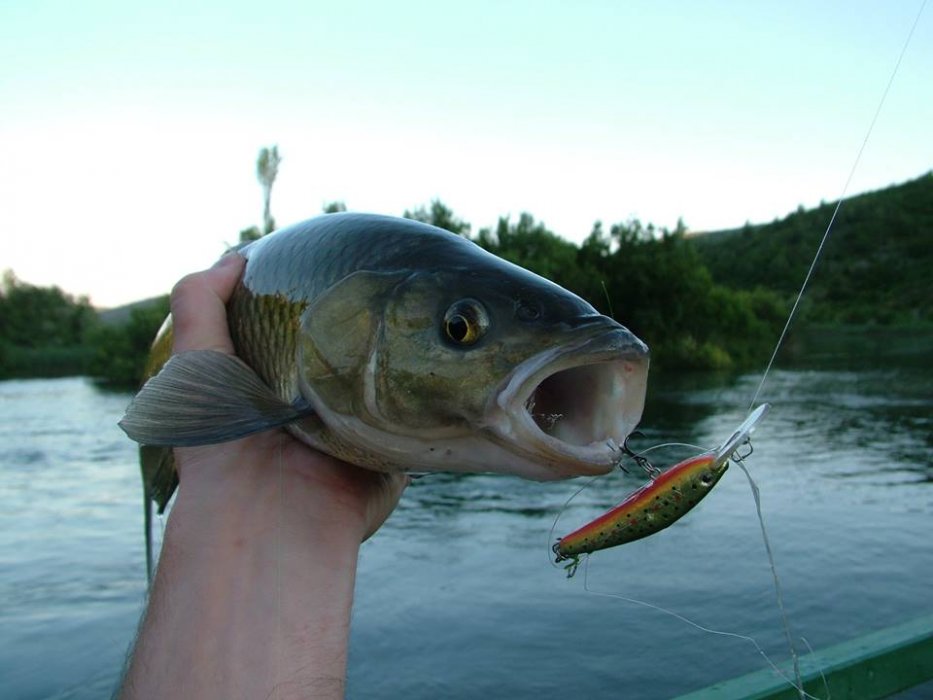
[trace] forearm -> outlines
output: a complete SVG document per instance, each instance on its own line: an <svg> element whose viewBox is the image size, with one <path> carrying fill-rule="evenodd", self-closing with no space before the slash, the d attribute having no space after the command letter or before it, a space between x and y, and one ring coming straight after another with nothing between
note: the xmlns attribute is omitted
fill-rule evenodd
<svg viewBox="0 0 933 700"><path fill-rule="evenodd" d="M313 513L308 496L269 478L253 489L205 495L182 490L167 527L162 554L149 605L125 681L122 697L265 698L343 697L350 612L361 531L355 518L333 523L334 512Z"/></svg>

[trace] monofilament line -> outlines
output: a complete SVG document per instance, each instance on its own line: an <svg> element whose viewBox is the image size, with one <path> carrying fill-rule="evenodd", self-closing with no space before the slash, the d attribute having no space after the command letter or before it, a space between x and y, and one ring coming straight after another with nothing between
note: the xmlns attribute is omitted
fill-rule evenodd
<svg viewBox="0 0 933 700"><path fill-rule="evenodd" d="M777 675L784 679L788 684L797 690L800 697L809 700L821 700L806 692L799 679L799 672L796 680L789 677L775 664L754 638L750 636L706 627L674 611L649 602L628 597L617 593L594 590L589 587L588 577L589 559L584 561L584 590L589 594L618 599L628 603L640 606L666 614L702 632L749 642Z"/></svg>
<svg viewBox="0 0 933 700"><path fill-rule="evenodd" d="M885 87L874 114L848 175L830 219L819 244L772 354L748 408L749 412L754 407L763 388L769 373L794 318L829 236L870 137L887 98L902 61L927 3L927 0L922 1L916 16Z"/></svg>
<svg viewBox="0 0 933 700"><path fill-rule="evenodd" d="M282 572L283 562L283 536L285 512L284 456L285 435L281 430L276 443L278 494L278 505L277 524L275 542L276 577L275 586L276 628L275 651L275 678L282 678L285 665L283 606L282 607L283 591L283 576ZM272 692L278 696L278 684Z"/></svg>
<svg viewBox="0 0 933 700"><path fill-rule="evenodd" d="M781 617L783 629L792 659L793 671L797 689L803 700L803 683L800 672L799 659L793 639L783 597L783 593L777 571L774 557L762 514L760 494L760 490L745 465L740 460L735 462L742 470L746 476L753 495L762 536L769 562L772 575L777 604Z"/></svg>

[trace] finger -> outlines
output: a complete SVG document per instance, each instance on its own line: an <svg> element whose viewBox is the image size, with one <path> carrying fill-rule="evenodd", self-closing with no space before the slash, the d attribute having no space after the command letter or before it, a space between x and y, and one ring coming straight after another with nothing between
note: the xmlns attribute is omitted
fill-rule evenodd
<svg viewBox="0 0 933 700"><path fill-rule="evenodd" d="M171 309L173 321L174 353L198 349L212 349L232 354L234 350L227 324L226 305L243 271L245 260L239 254L227 254L212 267L204 271L188 275L176 284L171 295Z"/></svg>

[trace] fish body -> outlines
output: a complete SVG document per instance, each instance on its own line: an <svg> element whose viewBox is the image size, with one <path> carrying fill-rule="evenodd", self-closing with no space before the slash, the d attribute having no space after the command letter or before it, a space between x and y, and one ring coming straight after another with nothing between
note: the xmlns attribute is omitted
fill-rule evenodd
<svg viewBox="0 0 933 700"><path fill-rule="evenodd" d="M142 448L143 475L148 495L163 509L177 483L170 447L217 443L280 426L307 444L353 464L381 471L447 471L508 473L541 480L608 472L617 460L617 448L637 425L643 408L648 368L648 348L628 330L560 286L495 256L460 236L415 221L375 215L330 214L287 228L252 243L238 251L248 262L228 306L228 320L237 358L210 351L185 352L170 358L171 328L168 323L154 344L149 379L128 409L121 426Z"/></svg>
<svg viewBox="0 0 933 700"><path fill-rule="evenodd" d="M572 576L579 556L644 538L670 526L696 506L713 488L728 468L728 455L724 458L710 452L680 462L632 493L617 506L559 540L553 547L558 562L573 558L569 571Z"/></svg>

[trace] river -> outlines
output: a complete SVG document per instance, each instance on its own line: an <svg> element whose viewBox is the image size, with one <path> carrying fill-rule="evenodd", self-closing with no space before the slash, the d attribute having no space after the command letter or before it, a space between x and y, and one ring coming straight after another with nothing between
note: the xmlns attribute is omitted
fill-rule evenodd
<svg viewBox="0 0 933 700"><path fill-rule="evenodd" d="M571 580L549 562L549 532L565 533L615 503L641 482L621 473L598 479L563 508L581 482L539 484L506 477L433 475L414 482L391 520L362 548L351 640L348 695L352 698L669 698L767 665L750 642L706 633L662 611L598 593L627 596L674 612L706 627L752 637L775 662L789 658L749 484L740 469L732 468L708 498L683 520L655 537L596 554ZM873 353L850 362L858 346L818 356L819 361L773 370L762 395L774 408L754 436L754 453L745 461L758 484L792 632L816 649L933 611L930 582L933 578L933 376L927 360ZM17 700L109 697L116 683L145 600L140 491L134 447L115 426L130 396L101 391L85 378L0 382L0 695ZM741 422L760 375L671 375L652 378L639 447L670 441L716 446ZM672 450L652 455L662 466L686 455Z"/></svg>

